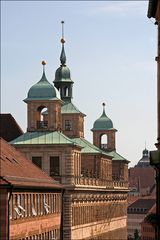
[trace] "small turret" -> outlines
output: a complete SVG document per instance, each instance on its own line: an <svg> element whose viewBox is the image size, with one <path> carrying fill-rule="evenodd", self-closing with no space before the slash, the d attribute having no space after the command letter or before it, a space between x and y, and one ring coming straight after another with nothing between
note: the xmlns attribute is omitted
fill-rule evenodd
<svg viewBox="0 0 160 240"><path fill-rule="evenodd" d="M28 124L27 131L31 132L36 131L53 131L61 128L61 106L63 102L60 98L60 95L58 91L47 79L45 73L45 65L46 65L45 61L42 61L43 69L43 73L41 78L40 81L35 84L28 90L27 98L23 101L27 103L27 108L28 108L27 112Z"/></svg>
<svg viewBox="0 0 160 240"><path fill-rule="evenodd" d="M101 116L94 122L92 130L93 134L93 144L102 149L108 151L112 151L116 149L115 142L115 133L117 130L113 128L113 123L111 119L107 117L106 113L105 112L105 103L102 104L103 108L103 111Z"/></svg>

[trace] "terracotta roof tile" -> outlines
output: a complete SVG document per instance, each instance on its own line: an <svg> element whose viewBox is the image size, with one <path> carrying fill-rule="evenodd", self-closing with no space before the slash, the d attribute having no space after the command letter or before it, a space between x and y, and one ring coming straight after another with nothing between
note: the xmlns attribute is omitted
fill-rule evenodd
<svg viewBox="0 0 160 240"><path fill-rule="evenodd" d="M1 148L0 157L0 177L7 181L11 184L15 186L26 186L31 187L58 188L62 188L62 185L57 182L52 178L50 177L44 172L35 165L29 160L21 153L12 146L7 143L6 141L1 138L0 139L0 144Z"/></svg>
<svg viewBox="0 0 160 240"><path fill-rule="evenodd" d="M0 137L1 137L7 141L8 142L14 139L23 134L23 131L18 124L12 115L8 113L8 114L6 113L2 113L4 114L0 114Z"/></svg>
<svg viewBox="0 0 160 240"><path fill-rule="evenodd" d="M148 210L152 208L155 203L156 200L152 198L153 199L142 198L137 199L135 202L134 202L129 205L129 208L144 208Z"/></svg>

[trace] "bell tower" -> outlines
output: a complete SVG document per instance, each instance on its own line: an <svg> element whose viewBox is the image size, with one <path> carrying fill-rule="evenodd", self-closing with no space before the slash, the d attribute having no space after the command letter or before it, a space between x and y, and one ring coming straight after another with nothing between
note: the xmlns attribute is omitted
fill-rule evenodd
<svg viewBox="0 0 160 240"><path fill-rule="evenodd" d="M27 105L27 120L28 118L27 130L28 132L39 131L54 131L60 129L61 129L62 120L61 119L61 106L63 102L60 99L60 95L57 89L51 84L48 81L45 74L45 65L46 65L45 61L42 61L43 69L43 73L41 78L40 81L33 85L28 92L27 98L23 101L28 104Z"/></svg>
<svg viewBox="0 0 160 240"><path fill-rule="evenodd" d="M63 100L63 104L61 109L62 119L62 132L67 136L71 138L82 137L84 137L84 120L85 114L80 111L73 103L72 101L73 97L72 95L73 83L74 83L71 79L70 74L70 70L66 65L66 56L64 48L64 42L65 44L64 35L64 21L61 21L62 27L62 36L61 40L62 48L60 56L60 60L61 64L59 68L56 71L55 75L55 79L53 82L55 87L59 90L61 99Z"/></svg>
<svg viewBox="0 0 160 240"><path fill-rule="evenodd" d="M102 104L103 108L103 111L101 116L95 121L92 129L91 130L93 133L93 144L102 149L105 151L114 151L116 148L115 138L115 134L117 130L113 128L113 124L111 120L111 119L108 118L105 112L105 103Z"/></svg>

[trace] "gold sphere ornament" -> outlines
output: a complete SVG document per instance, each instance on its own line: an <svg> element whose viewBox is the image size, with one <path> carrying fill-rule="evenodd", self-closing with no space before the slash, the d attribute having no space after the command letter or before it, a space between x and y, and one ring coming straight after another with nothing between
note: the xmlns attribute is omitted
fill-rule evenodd
<svg viewBox="0 0 160 240"><path fill-rule="evenodd" d="M64 38L61 38L61 43L64 44L65 42Z"/></svg>
<svg viewBox="0 0 160 240"><path fill-rule="evenodd" d="M46 65L46 63L43 59L42 64L42 65Z"/></svg>

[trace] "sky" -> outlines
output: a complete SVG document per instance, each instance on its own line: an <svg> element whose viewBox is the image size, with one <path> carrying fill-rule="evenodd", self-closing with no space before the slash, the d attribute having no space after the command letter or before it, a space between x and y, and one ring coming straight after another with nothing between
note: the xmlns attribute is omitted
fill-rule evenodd
<svg viewBox="0 0 160 240"><path fill-rule="evenodd" d="M26 97L29 89L32 85L39 81L42 75L42 68L41 61L46 60L46 77L51 84L54 79L55 71L60 65L60 59L61 45L60 41L61 35L61 21L64 20L65 49L67 60L67 65L71 72L71 77L74 82L73 93L73 102L81 111L87 115L85 119L85 137L92 143L92 133L90 130L93 126L94 121L102 115L102 103L106 102L106 114L113 122L114 127L118 130L116 137L116 151L131 162L129 166L134 166L142 156L142 152L145 147L145 142L148 150L154 150L157 135L156 90L156 66L155 57L157 53L157 29L153 19L147 19L148 1L1 1L1 113L11 113L23 130L26 131L27 125L27 110L26 105L23 101Z"/></svg>

